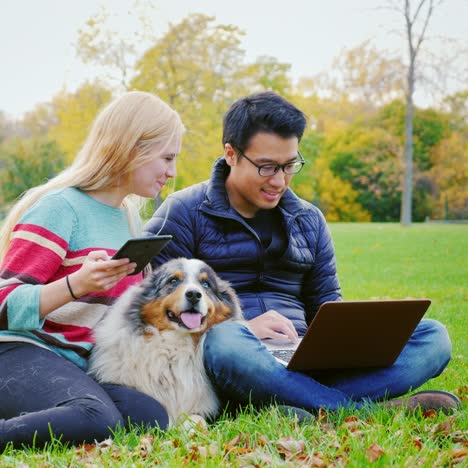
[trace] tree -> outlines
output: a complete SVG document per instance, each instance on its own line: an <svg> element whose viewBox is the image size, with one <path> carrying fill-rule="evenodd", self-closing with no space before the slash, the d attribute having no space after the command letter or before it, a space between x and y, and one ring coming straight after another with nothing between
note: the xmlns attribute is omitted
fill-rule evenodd
<svg viewBox="0 0 468 468"><path fill-rule="evenodd" d="M9 118L8 118L4 112L0 111L0 144L5 140L15 134L15 122Z"/></svg>
<svg viewBox="0 0 468 468"><path fill-rule="evenodd" d="M408 65L406 75L406 106L404 156L404 168L403 189L401 202L400 221L401 225L410 225L412 221L413 163L413 120L414 104L413 99L415 90L417 73L418 59L423 41L426 39L427 30L435 9L444 0L389 0L387 3L391 9L397 11L404 19L407 46L408 48Z"/></svg>
<svg viewBox="0 0 468 468"><path fill-rule="evenodd" d="M332 72L329 78L331 87L335 95L345 94L351 102L359 102L366 108L374 109L379 106L401 96L402 83L401 81L403 65L399 59L388 57L388 53L377 49L371 44L369 39L350 49L344 49L340 55L333 60Z"/></svg>
<svg viewBox="0 0 468 468"><path fill-rule="evenodd" d="M302 153L306 161L303 170L292 179L291 186L299 196L313 203L322 210L328 221L359 221L364 222L372 220L370 215L357 200L359 193L352 188L351 184L334 175L330 169L327 159L323 155L324 137L316 132L307 130L301 142Z"/></svg>
<svg viewBox="0 0 468 468"><path fill-rule="evenodd" d="M63 153L55 142L46 139L42 137L27 139L17 137L10 140L0 147L0 159L4 161L4 167L0 173L0 187L1 197L4 202L10 202L16 199L24 192L30 188L44 183L63 169L65 165L65 159Z"/></svg>
<svg viewBox="0 0 468 468"><path fill-rule="evenodd" d="M134 78L131 83L131 88L155 93L168 103L180 113L186 129L181 160L190 161L186 164L179 164L177 183L179 188L205 179L209 176L214 158L222 153L221 134L222 119L225 112L235 99L251 92L270 89L283 93L290 88L290 81L287 75L289 66L269 57L260 57L252 64L244 64L245 53L241 47L241 39L244 33L237 26L217 24L214 17L201 14L191 14L175 24L171 24L166 34L155 42L137 61Z"/></svg>
<svg viewBox="0 0 468 468"><path fill-rule="evenodd" d="M23 118L21 124L28 137L35 136L46 136L52 127L58 124L58 119L54 105L50 102L44 102L36 105L33 110L26 113Z"/></svg>
<svg viewBox="0 0 468 468"><path fill-rule="evenodd" d="M52 103L56 117L56 122L50 129L48 136L51 140L55 140L65 154L67 162L70 163L74 158L84 142L89 130L91 124L99 111L111 98L111 91L99 82L85 82L77 91L71 93L63 90L54 96Z"/></svg>
<svg viewBox="0 0 468 468"><path fill-rule="evenodd" d="M397 138L389 132L369 122L362 121L347 127L327 138L323 153L325 158L329 161L329 166L333 175L348 183L357 194L356 201L371 214L373 221L394 221L398 219L400 198L401 194L400 177L402 172L400 155L401 151L401 146Z"/></svg>
<svg viewBox="0 0 468 468"><path fill-rule="evenodd" d="M434 217L440 219L468 219L468 170L466 162L466 156L468 153L468 140L467 135L456 131L451 133L448 137L442 140L432 151L432 167L428 173L428 179L433 182L432 200L433 208L432 212Z"/></svg>

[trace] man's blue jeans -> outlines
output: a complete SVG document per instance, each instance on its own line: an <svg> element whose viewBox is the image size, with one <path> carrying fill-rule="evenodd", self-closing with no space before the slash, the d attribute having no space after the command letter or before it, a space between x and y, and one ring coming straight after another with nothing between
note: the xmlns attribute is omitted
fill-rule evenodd
<svg viewBox="0 0 468 468"><path fill-rule="evenodd" d="M315 410L321 407L334 410L340 407L359 407L369 401L400 396L420 386L430 379L439 375L447 365L451 356L451 344L446 328L437 321L429 319L421 321L409 341L392 367L376 369L316 372L312 374L300 373L288 370L273 357L247 327L240 322L227 321L216 326L209 330L204 340L204 361L207 372L217 391L219 397L225 403L263 405L274 401L278 403Z"/></svg>

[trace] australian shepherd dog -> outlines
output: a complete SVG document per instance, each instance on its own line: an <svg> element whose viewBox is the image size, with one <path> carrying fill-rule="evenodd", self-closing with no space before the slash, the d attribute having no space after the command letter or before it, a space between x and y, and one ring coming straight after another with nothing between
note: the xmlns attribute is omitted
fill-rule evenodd
<svg viewBox="0 0 468 468"><path fill-rule="evenodd" d="M220 279L210 267L200 260L179 258L162 265L138 285L131 287L118 299L95 329L96 344L90 358L89 372L97 381L120 384L134 388L155 398L165 407L173 424L179 416L196 414L205 418L214 416L219 408L219 402L205 372L203 362L203 335L211 326L229 319L241 319L242 315L237 296L228 283Z"/></svg>

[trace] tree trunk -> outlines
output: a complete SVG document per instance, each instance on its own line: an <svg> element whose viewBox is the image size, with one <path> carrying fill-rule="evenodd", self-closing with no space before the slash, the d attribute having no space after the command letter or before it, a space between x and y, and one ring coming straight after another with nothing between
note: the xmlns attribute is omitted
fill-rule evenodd
<svg viewBox="0 0 468 468"><path fill-rule="evenodd" d="M401 202L400 223L405 226L411 225L412 221L412 206L413 172L413 103L414 81L414 63L411 57L411 62L408 71L407 80L408 90L406 98L405 138L404 151L404 176Z"/></svg>

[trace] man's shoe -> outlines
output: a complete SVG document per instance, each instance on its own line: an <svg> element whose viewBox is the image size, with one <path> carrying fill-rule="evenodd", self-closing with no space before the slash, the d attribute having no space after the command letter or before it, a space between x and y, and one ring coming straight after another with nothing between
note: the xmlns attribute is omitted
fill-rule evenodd
<svg viewBox="0 0 468 468"><path fill-rule="evenodd" d="M301 408L285 405L277 405L278 413L282 416L290 417L295 418L298 424L301 424L307 422L311 422L315 420L314 416L309 412Z"/></svg>
<svg viewBox="0 0 468 468"><path fill-rule="evenodd" d="M455 395L451 393L443 391L432 390L430 391L422 391L405 398L395 399L381 403L386 407L393 408L402 408L412 410L422 409L420 411L425 411L433 409L442 411L443 413L448 414L462 407L462 404L459 398Z"/></svg>

